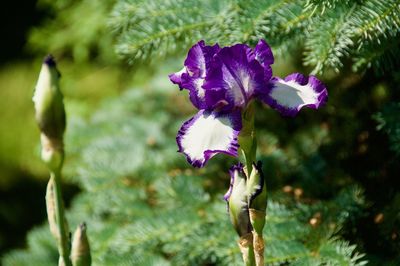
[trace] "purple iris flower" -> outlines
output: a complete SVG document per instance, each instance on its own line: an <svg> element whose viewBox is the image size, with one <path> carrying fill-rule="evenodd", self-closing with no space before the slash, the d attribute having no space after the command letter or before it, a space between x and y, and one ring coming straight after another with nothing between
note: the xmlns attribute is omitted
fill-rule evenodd
<svg viewBox="0 0 400 266"><path fill-rule="evenodd" d="M253 99L258 99L287 116L295 116L304 107L316 109L323 105L327 99L327 91L325 85L314 76L306 77L298 73L291 74L284 79L272 76L271 64L275 61L270 47L264 40L260 40L254 49L244 44L238 44L228 47L220 48L218 44L207 46L204 41L200 41L191 48L184 63L184 68L180 71L169 75L170 80L175 84L179 85L180 89L187 89L192 103L199 111L196 115L184 123L178 133L177 140L179 151L185 154L189 163L196 167L203 167L208 160L217 153L223 153L233 156L237 156L239 147L238 138L242 125L242 113Z"/></svg>

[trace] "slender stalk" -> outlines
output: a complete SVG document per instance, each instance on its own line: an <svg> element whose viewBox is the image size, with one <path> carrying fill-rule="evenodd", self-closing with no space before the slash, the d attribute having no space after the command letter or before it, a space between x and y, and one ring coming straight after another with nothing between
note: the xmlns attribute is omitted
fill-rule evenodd
<svg viewBox="0 0 400 266"><path fill-rule="evenodd" d="M248 172L248 176L250 176L252 168L252 163L256 161L256 156L257 144L255 131L254 127L255 107L253 102L248 107L244 112L242 116L243 126L239 137L239 141L242 152L244 156L245 164Z"/></svg>
<svg viewBox="0 0 400 266"><path fill-rule="evenodd" d="M59 233L58 244L58 250L60 255L59 266L73 266L69 257L70 252L70 248L68 236L68 232L66 232L65 223L64 209L62 197L61 182L61 176L60 169L57 170L53 171L52 170L50 178L53 179L55 186L54 185L55 201L55 209L57 225Z"/></svg>

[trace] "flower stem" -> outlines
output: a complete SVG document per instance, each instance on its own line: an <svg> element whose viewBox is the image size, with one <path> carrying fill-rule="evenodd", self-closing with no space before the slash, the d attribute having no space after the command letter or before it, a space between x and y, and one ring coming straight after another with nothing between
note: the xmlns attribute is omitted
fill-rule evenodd
<svg viewBox="0 0 400 266"><path fill-rule="evenodd" d="M70 252L70 248L68 236L68 232L66 230L65 222L66 220L64 216L64 208L62 199L61 182L61 177L60 168L51 172L50 178L54 180L55 208L56 220L59 234L59 238L57 239L58 243L58 249L60 256L59 262L59 266L70 266L72 265L71 261L69 257Z"/></svg>
<svg viewBox="0 0 400 266"><path fill-rule="evenodd" d="M251 103L245 111L243 112L242 116L243 126L239 138L239 143L243 153L246 167L248 172L248 176L250 176L252 168L252 163L255 162L256 158L257 143L254 125L255 108L254 103Z"/></svg>

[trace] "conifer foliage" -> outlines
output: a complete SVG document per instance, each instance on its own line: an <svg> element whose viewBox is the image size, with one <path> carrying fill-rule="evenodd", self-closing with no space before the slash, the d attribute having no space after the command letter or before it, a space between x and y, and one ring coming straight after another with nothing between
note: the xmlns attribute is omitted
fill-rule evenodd
<svg viewBox="0 0 400 266"><path fill-rule="evenodd" d="M48 42L62 54L72 54L75 61L84 61L97 51L104 62L115 62L111 50L111 35L116 36L116 52L137 66L149 62L169 68L141 87L127 90L119 97L107 100L86 119L74 114L74 107L67 107L69 122L66 138L69 181L77 184L83 190L74 200L66 214L72 229L84 220L88 226L93 265L242 265L242 260L222 197L229 185L229 159L216 157L206 170L193 170L176 151L175 134L180 125L194 111L186 104L187 100L168 84L167 74L177 70L170 61L162 61L170 55L183 55L196 42L203 39L209 44L217 42L223 46L241 42L253 46L261 38L266 39L277 55L300 54L304 65L311 67L314 73L329 73L331 69L340 73L328 107L317 117L310 118L306 113L294 121L283 120L265 109L255 121L259 126L259 153L265 169L269 198L264 237L266 243L265 258L266 265L364 265L376 255L363 256L369 246L356 234L363 229L359 223L371 215L370 202L364 198L364 191L354 181L353 176L362 175L371 178L379 174L369 162L359 168L359 174L349 171L355 161L353 144L368 119L361 115L367 108L370 113L369 90L359 96L343 81L348 69L364 73L371 66L377 73L394 74L400 64L400 1L392 0L282 0L131 0L103 1L97 14L87 3L96 4L91 0L80 1L66 0L59 7L84 17L85 26L64 27L65 16L56 16L57 25L50 23L32 34L40 51L50 48L43 37L63 27L76 34L65 34ZM58 257L54 241L46 224L28 233L26 250L13 250L1 259L4 266L38 265L55 265ZM400 198L397 193L383 210L384 220L378 234L387 240L394 258L375 258L377 264L398 262L398 240L390 239L399 227L398 209ZM391 104L374 116L381 130L388 134L392 150L399 154L399 104ZM85 34L90 28L105 35L103 40L96 34ZM83 35L88 38L81 44L77 44ZM105 17L110 13L107 30ZM64 40L58 47L56 40Z"/></svg>
<svg viewBox="0 0 400 266"><path fill-rule="evenodd" d="M67 152L72 156L72 180L80 185L83 191L74 201L67 215L72 227L85 220L89 228L87 232L91 242L93 265L242 265L242 260L222 197L229 182L229 176L220 167L211 171L211 176L201 177L188 166L184 159L176 153L175 141L171 141L179 124L170 122L182 120L176 118L176 91L153 85L153 90L131 89L118 98L105 101L101 108L87 121L77 117L71 117L66 146ZM269 202L266 227L264 231L266 242L265 260L268 265L280 265L289 262L299 265L320 265L326 263L337 265L364 265L363 257L354 246L336 236L349 216L354 217L365 205L360 189L354 188L343 191L330 201L308 203L277 191ZM54 265L58 254L46 225L29 233L27 250L10 252L3 260L4 266L33 265ZM316 142L309 143L316 150L320 144ZM287 153L279 149L277 153ZM310 222L315 217L316 222Z"/></svg>
<svg viewBox="0 0 400 266"><path fill-rule="evenodd" d="M225 0L219 1L175 0L153 0L147 1L119 0L114 9L111 24L118 37L117 52L130 60L156 60L161 56L186 50L194 43L201 39L209 43L218 42L223 46L235 43L247 43L251 45L263 38L273 46L273 50L286 53L303 47L303 63L312 67L314 73L320 73L328 69L333 69L338 72L346 64L351 65L354 71L362 71L372 66L378 71L394 69L386 66L399 65L400 2L396 0L339 1L335 0Z"/></svg>

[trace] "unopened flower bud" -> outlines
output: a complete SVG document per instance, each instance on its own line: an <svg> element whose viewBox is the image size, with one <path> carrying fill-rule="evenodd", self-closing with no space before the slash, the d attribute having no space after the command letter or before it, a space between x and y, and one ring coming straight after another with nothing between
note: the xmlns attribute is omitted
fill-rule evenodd
<svg viewBox="0 0 400 266"><path fill-rule="evenodd" d="M231 221L233 225L239 236L243 236L251 232L252 230L249 218L248 202L246 190L246 176L243 169L243 165L240 163L233 166L230 170L231 180L230 187L228 191L224 197L228 204L228 209Z"/></svg>
<svg viewBox="0 0 400 266"><path fill-rule="evenodd" d="M63 151L63 136L66 125L65 111L63 101L63 96L59 87L59 82L60 74L56 67L56 63L51 55L48 55L44 60L39 76L33 98L36 120L41 131L42 153L42 158L48 165L50 169L58 168L62 165Z"/></svg>
<svg viewBox="0 0 400 266"><path fill-rule="evenodd" d="M90 247L88 239L86 233L86 224L82 222L77 228L74 234L73 238L71 254L71 258L73 266L90 266L91 264L91 260Z"/></svg>
<svg viewBox="0 0 400 266"><path fill-rule="evenodd" d="M267 194L265 180L262 170L262 165L260 161L257 164L253 163L251 173L249 179L247 183L247 187L249 212L250 221L253 229L253 242L256 265L264 265L264 250L263 229L265 224L265 220L267 203Z"/></svg>
<svg viewBox="0 0 400 266"><path fill-rule="evenodd" d="M44 60L42 66L36 86L34 93L33 99L36 115L36 119L40 129L45 135L51 138L56 138L61 139L65 129L65 113L62 94L59 87L59 82L60 74L56 67L55 59L49 54Z"/></svg>
<svg viewBox="0 0 400 266"><path fill-rule="evenodd" d="M252 166L253 167L247 184L247 190L249 197L249 208L265 212L267 207L267 194L265 180L262 170L262 164L259 160L256 165L254 162Z"/></svg>

